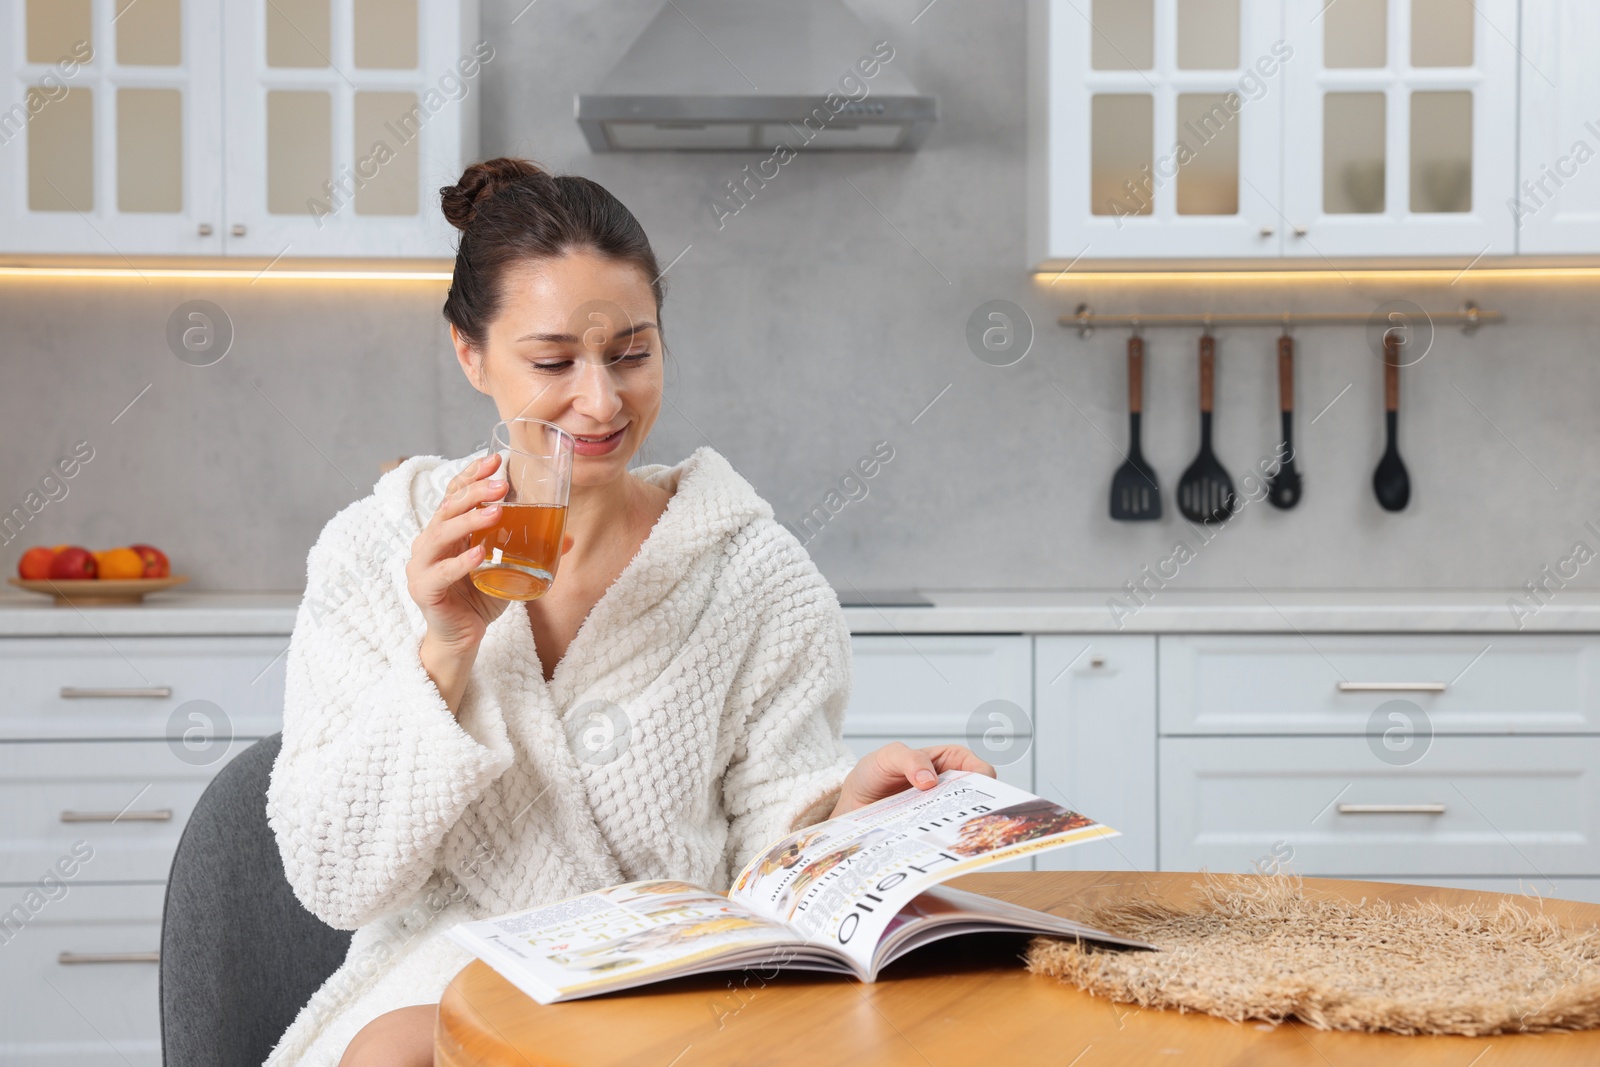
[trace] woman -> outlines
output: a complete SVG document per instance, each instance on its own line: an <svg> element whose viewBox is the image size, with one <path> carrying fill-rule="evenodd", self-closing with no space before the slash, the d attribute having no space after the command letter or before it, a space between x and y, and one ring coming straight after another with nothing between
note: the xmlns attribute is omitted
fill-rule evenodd
<svg viewBox="0 0 1600 1067"><path fill-rule="evenodd" d="M283 742L268 792L268 812L289 879L302 903L331 926L356 930L346 962L309 1002L274 1050L269 1065L431 1064L434 1017L445 985L471 958L442 935L449 926L641 878L677 878L722 890L759 848L788 832L914 786L929 789L942 769L995 770L960 745L916 750L895 743L856 761L839 737L850 686L850 639L837 599L796 539L719 453L704 446L679 465L627 468L661 411L661 271L637 219L602 187L579 177L552 177L527 161L499 159L474 165L441 195L444 214L462 233L445 313L463 373L506 419L525 415L559 424L578 438L559 578L541 600L512 604L481 595L466 577L482 556L467 535L492 523L505 488L495 460L410 458L328 523L308 557L307 588L288 653ZM598 708L608 739L585 748L583 733Z"/></svg>

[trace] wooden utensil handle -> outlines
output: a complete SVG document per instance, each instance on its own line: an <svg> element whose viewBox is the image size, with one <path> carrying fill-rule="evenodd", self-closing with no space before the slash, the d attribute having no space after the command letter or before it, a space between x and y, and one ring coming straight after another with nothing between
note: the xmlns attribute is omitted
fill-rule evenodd
<svg viewBox="0 0 1600 1067"><path fill-rule="evenodd" d="M1287 336L1281 336L1278 343L1278 362L1280 393L1280 411L1285 412L1293 412L1293 340Z"/></svg>
<svg viewBox="0 0 1600 1067"><path fill-rule="evenodd" d="M1386 412L1398 411L1400 355L1401 341L1397 331L1391 330L1384 334L1384 358L1385 408Z"/></svg>
<svg viewBox="0 0 1600 1067"><path fill-rule="evenodd" d="M1208 414L1213 410L1215 345L1212 336L1201 336L1199 347L1200 379L1200 411Z"/></svg>
<svg viewBox="0 0 1600 1067"><path fill-rule="evenodd" d="M1142 338L1135 336L1129 339L1127 347L1129 393L1129 413L1140 413L1142 409L1143 369L1143 345Z"/></svg>

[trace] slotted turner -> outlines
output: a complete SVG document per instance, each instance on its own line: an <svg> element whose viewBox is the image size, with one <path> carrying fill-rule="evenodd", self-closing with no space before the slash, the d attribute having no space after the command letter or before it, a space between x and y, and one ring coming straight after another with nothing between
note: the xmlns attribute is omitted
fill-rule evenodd
<svg viewBox="0 0 1600 1067"><path fill-rule="evenodd" d="M1192 522L1222 522L1232 515L1237 506L1233 483L1213 452L1211 438L1214 383L1215 345L1212 336L1201 336L1199 347L1200 407L1201 442L1199 454L1183 475L1177 487L1177 498L1180 512Z"/></svg>
<svg viewBox="0 0 1600 1067"><path fill-rule="evenodd" d="M1162 511L1159 485L1156 474L1142 456L1141 441L1143 346L1141 337L1131 336L1127 345L1130 441L1127 458L1114 474L1110 492L1110 516L1115 521L1140 521L1159 520Z"/></svg>

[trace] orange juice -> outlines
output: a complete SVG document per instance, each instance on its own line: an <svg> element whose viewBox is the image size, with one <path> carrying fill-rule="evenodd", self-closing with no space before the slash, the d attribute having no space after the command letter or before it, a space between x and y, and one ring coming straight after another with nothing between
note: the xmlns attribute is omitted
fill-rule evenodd
<svg viewBox="0 0 1600 1067"><path fill-rule="evenodd" d="M532 600L544 595L553 582L559 559L567 508L563 505L511 503L503 505L497 522L468 536L470 546L485 546L485 558L470 575L473 583L482 593L502 599L518 601Z"/></svg>

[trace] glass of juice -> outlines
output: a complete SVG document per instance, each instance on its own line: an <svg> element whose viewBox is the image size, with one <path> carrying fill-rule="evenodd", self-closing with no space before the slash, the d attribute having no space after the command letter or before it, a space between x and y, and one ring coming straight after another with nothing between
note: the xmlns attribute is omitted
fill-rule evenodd
<svg viewBox="0 0 1600 1067"><path fill-rule="evenodd" d="M494 476L509 481L498 521L469 535L469 545L485 547L484 558L469 575L475 587L485 594L505 600L526 601L542 597L552 585L558 565L569 497L574 448L574 437L556 424L529 418L517 418L496 423L490 438L489 454L498 454L502 461Z"/></svg>

